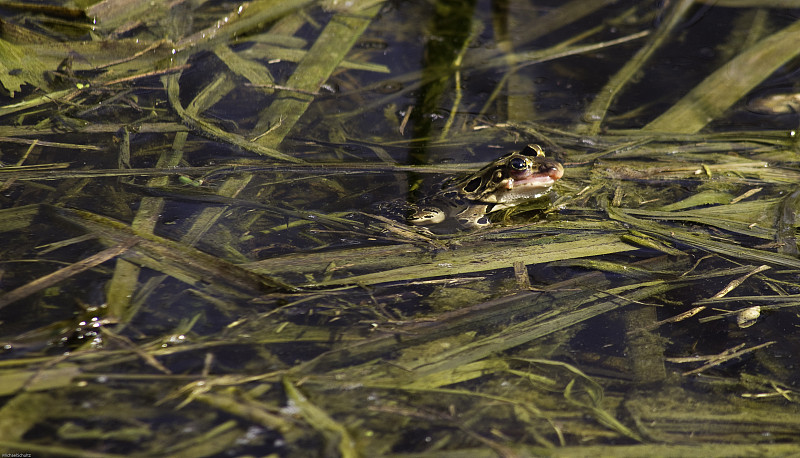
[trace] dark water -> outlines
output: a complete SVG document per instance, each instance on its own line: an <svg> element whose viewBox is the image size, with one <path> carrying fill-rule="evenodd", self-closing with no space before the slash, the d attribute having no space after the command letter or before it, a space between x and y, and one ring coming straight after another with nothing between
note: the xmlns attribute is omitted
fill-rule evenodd
<svg viewBox="0 0 800 458"><path fill-rule="evenodd" d="M238 4L226 2L144 7L136 17L90 9L102 19L93 31L91 17L69 17L69 7L3 9L4 40L42 61L43 69L14 60L1 79L21 74L27 81L14 96L4 93L0 115L1 291L0 450L58 456L160 455L413 456L494 456L573 454L672 456L700 454L738 455L737 444L754 444L756 453L785 456L797 442L797 279L800 268L795 237L797 206L797 57L788 58L773 72L744 67L740 80L762 72L759 82L701 128L659 132L642 130L726 64L796 21L798 10L768 5L699 4L690 6L612 100L596 130L588 110L617 72L632 60L682 4L656 2L441 1L386 2L378 9L337 10L333 5L297 2L228 36L196 38L223 18L236 25ZM436 191L446 177L480 166L534 142L566 166L548 208L497 215L491 229L433 234L405 223L408 206ZM311 54L321 68L348 36L354 40L344 63L313 85L302 79L296 62ZM330 39L323 30L341 22L350 31L363 19L366 31ZM85 270L77 264L119 245L124 247ZM761 313L746 324L741 311L757 305ZM107 39L103 54L81 41ZM56 101L15 108L44 94ZM326 38L334 45L325 53L313 52ZM762 103L770 95L786 96L774 104ZM273 150L301 163L268 156ZM276 8L256 1L249 8Z"/></svg>

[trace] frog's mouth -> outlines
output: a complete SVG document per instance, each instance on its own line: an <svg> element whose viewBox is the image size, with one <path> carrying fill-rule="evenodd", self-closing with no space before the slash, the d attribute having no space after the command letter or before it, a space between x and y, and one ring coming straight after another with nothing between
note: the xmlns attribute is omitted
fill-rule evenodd
<svg viewBox="0 0 800 458"><path fill-rule="evenodd" d="M558 164L534 172L529 170L519 171L515 171L510 174L513 180L509 180L508 190L520 186L536 188L543 188L552 186L558 180L562 177L564 172L563 167Z"/></svg>
<svg viewBox="0 0 800 458"><path fill-rule="evenodd" d="M563 167L559 164L549 165L541 167L536 171L527 170L517 171L512 171L507 179L503 180L495 191L491 196L491 202L498 204L511 204L525 200L537 199L547 194L556 181L563 176ZM488 198L483 201L490 201Z"/></svg>

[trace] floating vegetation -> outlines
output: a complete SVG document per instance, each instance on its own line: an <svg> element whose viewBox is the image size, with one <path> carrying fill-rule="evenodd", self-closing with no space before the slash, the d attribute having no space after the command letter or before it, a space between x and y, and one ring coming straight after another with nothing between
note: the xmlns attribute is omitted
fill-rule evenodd
<svg viewBox="0 0 800 458"><path fill-rule="evenodd" d="M799 1L635 2L493 2L338 0L175 2L104 0L98 2L0 3L0 395L0 449L6 452L62 456L539 456L784 456L798 453L798 336L800 295L798 105ZM453 175L470 171L533 142L566 166L549 207L520 206L494 213L492 227L439 234L407 223L403 213Z"/></svg>

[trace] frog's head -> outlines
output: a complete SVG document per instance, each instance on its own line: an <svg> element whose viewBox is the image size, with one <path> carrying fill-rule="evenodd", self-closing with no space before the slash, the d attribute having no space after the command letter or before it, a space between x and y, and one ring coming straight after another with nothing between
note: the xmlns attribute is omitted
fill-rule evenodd
<svg viewBox="0 0 800 458"><path fill-rule="evenodd" d="M470 200L488 203L501 204L513 204L520 201L539 198L547 194L555 182L563 176L564 170L562 165L558 161L545 157L540 145L529 145L523 151L506 155L488 165L473 175L462 181L459 191L462 196Z"/></svg>

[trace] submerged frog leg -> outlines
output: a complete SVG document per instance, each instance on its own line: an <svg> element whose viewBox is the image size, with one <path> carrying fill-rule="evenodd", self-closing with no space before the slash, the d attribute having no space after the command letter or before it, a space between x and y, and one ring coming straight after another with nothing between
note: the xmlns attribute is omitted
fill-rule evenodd
<svg viewBox="0 0 800 458"><path fill-rule="evenodd" d="M469 228L481 228L488 227L491 223L486 214L490 204L479 204L477 205L470 205L462 211L455 215L457 220L462 226Z"/></svg>

